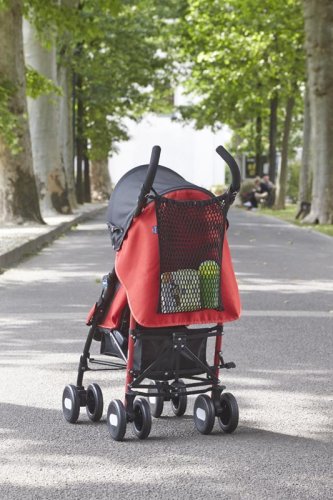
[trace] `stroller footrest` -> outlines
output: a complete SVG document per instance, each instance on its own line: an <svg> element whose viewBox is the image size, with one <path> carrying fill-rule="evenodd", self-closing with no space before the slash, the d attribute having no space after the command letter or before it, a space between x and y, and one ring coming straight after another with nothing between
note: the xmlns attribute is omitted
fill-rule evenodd
<svg viewBox="0 0 333 500"><path fill-rule="evenodd" d="M219 358L221 362L221 365L220 363L219 368L223 368L228 369L235 368L236 366L237 365L233 362L229 362L225 363L222 354L222 352L219 353Z"/></svg>
<svg viewBox="0 0 333 500"><path fill-rule="evenodd" d="M228 363L224 363L220 365L220 369L221 368L229 369L236 368L236 364L233 362L226 362Z"/></svg>

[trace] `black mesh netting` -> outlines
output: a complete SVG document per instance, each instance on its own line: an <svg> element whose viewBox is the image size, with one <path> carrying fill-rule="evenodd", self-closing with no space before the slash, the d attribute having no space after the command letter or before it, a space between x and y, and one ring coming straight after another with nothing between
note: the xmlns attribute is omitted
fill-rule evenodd
<svg viewBox="0 0 333 500"><path fill-rule="evenodd" d="M159 312L163 313L186 312L207 309L223 310L221 295L221 279L222 251L226 214L226 205L225 198L218 197L202 201L181 201L160 197L156 197L157 229L159 240L160 262L160 289Z"/></svg>

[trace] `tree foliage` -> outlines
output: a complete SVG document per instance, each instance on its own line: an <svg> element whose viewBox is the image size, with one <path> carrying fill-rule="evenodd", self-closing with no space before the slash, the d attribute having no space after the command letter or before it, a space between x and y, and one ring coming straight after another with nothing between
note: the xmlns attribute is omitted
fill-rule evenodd
<svg viewBox="0 0 333 500"><path fill-rule="evenodd" d="M116 17L94 16L97 31L87 35L78 46L74 60L74 71L82 76L82 96L85 107L85 129L84 133L91 145L90 155L96 159L105 158L116 142L127 137L126 128L124 124L124 118L137 119L152 105L154 92L158 89L163 89L165 84L164 59L157 51L158 26L153 23L151 17L152 12L147 7L150 3L139 1L124 4Z"/></svg>
<svg viewBox="0 0 333 500"><path fill-rule="evenodd" d="M19 120L16 114L11 111L11 100L15 93L15 87L11 81L4 79L0 80L0 134L3 139L13 154L17 154L20 150L19 141L18 134L19 136L20 125Z"/></svg>
<svg viewBox="0 0 333 500"><path fill-rule="evenodd" d="M56 85L53 81L46 77L30 66L26 66L26 93L28 97L35 99L41 95L56 95L60 96L62 92L59 86Z"/></svg>
<svg viewBox="0 0 333 500"><path fill-rule="evenodd" d="M161 39L160 28L156 20L167 11L164 2L145 0L120 2L119 0L100 0L75 2L53 0L47 3L40 0L24 0L24 14L35 27L42 44L47 48L56 35L60 65L67 65L69 69L83 78L82 96L85 108L85 127L84 134L92 148L91 157L105 156L119 140L127 138L124 118L138 119L148 107L157 106L158 98L166 89L165 55L158 53L158 44ZM11 147L15 148L15 137L17 133L17 124L8 107L9 87L0 81L1 130ZM59 94L59 88L32 68L27 68L27 91L29 96L35 98L43 94Z"/></svg>
<svg viewBox="0 0 333 500"><path fill-rule="evenodd" d="M244 140L243 147L249 152L255 152L255 120L260 115L267 136L270 100L277 94L282 105L279 115L282 120L284 104L290 95L295 96L300 107L302 86L305 77L304 68L303 33L300 0L289 0L281 3L274 0L230 0L223 2L216 0L188 0L185 14L179 23L179 38L181 45L181 62L187 64L184 79L185 86L190 94L197 97L196 104L180 109L184 118L194 119L197 127L209 126L216 130L226 123Z"/></svg>

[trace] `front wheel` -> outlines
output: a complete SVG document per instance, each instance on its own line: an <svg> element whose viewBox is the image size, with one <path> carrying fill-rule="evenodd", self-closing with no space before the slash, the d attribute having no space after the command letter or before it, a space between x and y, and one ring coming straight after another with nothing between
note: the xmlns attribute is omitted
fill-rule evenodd
<svg viewBox="0 0 333 500"><path fill-rule="evenodd" d="M70 423L75 423L78 419L80 411L80 399L78 390L76 386L69 384L64 389L62 399L62 407L64 418Z"/></svg>
<svg viewBox="0 0 333 500"><path fill-rule="evenodd" d="M103 396L102 391L100 387L97 383L94 383L89 385L87 389L86 400L86 411L88 416L91 421L96 422L100 420L102 416L103 412Z"/></svg>
<svg viewBox="0 0 333 500"><path fill-rule="evenodd" d="M151 413L153 417L158 418L162 415L164 404L164 400L163 396L160 396L155 393L161 392L162 386L161 382L156 381L158 382L151 382L151 387L149 387L148 392L149 396L148 397Z"/></svg>
<svg viewBox="0 0 333 500"><path fill-rule="evenodd" d="M107 413L107 424L109 432L112 438L116 441L122 441L125 435L126 431L127 420L126 411L123 403L119 400L112 400L109 405Z"/></svg>
<svg viewBox="0 0 333 500"><path fill-rule="evenodd" d="M179 379L176 383L176 381L171 384L171 387L175 388L175 392L174 390L175 395L171 398L171 407L174 414L179 417L183 415L186 411L187 405L187 401L186 386L183 380Z"/></svg>
<svg viewBox="0 0 333 500"><path fill-rule="evenodd" d="M195 426L200 433L205 435L210 434L214 426L215 418L215 410L213 402L211 398L206 394L201 394L196 398L194 406L194 412L193 414Z"/></svg>
<svg viewBox="0 0 333 500"><path fill-rule="evenodd" d="M222 393L220 401L221 405L221 412L218 416L218 421L221 429L226 433L232 433L237 428L239 419L239 411L237 402L235 397L230 393Z"/></svg>
<svg viewBox="0 0 333 500"><path fill-rule="evenodd" d="M135 436L142 440L147 438L149 435L151 430L152 422L150 408L149 404L146 399L142 398L135 399L133 406L134 418L132 424L133 432Z"/></svg>

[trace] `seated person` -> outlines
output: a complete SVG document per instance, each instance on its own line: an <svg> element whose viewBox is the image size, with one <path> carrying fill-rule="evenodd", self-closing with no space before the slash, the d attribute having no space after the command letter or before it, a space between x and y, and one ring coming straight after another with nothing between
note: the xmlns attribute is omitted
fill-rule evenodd
<svg viewBox="0 0 333 500"><path fill-rule="evenodd" d="M247 193L246 198L244 205L246 207L250 210L252 209L256 209L258 206L258 200L259 202L261 198L264 198L268 195L264 193L259 192L261 191L260 186L260 177L255 177L253 187L251 191Z"/></svg>
<svg viewBox="0 0 333 500"><path fill-rule="evenodd" d="M274 192L275 188L274 184L270 181L269 175L265 174L267 175L264 175L260 182L258 193L261 195L261 200L266 202L267 206L272 206L274 202Z"/></svg>

